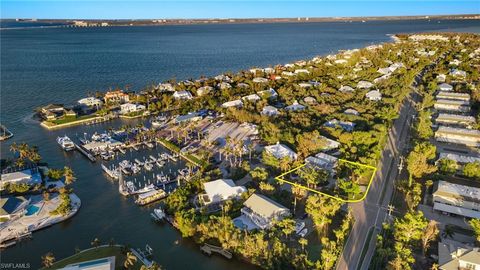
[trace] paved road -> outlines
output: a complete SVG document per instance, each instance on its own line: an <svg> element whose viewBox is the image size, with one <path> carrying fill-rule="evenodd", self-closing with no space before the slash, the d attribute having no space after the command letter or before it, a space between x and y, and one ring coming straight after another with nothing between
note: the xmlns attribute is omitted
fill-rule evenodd
<svg viewBox="0 0 480 270"><path fill-rule="evenodd" d="M400 110L399 118L394 121L393 125L388 134L388 141L383 151L381 159L379 163L377 172L366 198L363 202L349 204L353 211L355 222L353 227L337 265L337 270L347 270L368 269L370 262L375 250L375 244L376 235L381 231L382 223L389 218L388 209L394 189L394 182L400 173L406 173L406 169L400 170L399 168L400 160L406 149L410 140L410 125L416 113L414 102L419 100L418 94L414 91L411 95L404 100ZM422 73L416 76L416 83L411 87L415 87L420 80L424 73ZM364 247L366 250L365 256L361 264L361 255ZM370 241L366 243L370 229L372 231Z"/></svg>

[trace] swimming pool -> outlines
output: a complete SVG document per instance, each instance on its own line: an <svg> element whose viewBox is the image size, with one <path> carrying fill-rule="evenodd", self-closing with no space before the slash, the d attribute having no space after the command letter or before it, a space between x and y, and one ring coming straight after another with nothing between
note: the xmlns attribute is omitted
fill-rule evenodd
<svg viewBox="0 0 480 270"><path fill-rule="evenodd" d="M29 216L33 215L38 212L40 208L37 206L33 205L29 205L26 209L27 213L24 215Z"/></svg>

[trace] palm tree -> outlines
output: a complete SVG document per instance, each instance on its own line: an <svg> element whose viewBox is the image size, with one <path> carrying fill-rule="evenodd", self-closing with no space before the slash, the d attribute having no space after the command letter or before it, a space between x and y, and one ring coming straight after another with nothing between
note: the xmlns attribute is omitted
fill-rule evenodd
<svg viewBox="0 0 480 270"><path fill-rule="evenodd" d="M450 237L451 239L455 233L455 231L454 231L452 226L448 226L447 224L442 232L442 237L446 238Z"/></svg>
<svg viewBox="0 0 480 270"><path fill-rule="evenodd" d="M48 252L47 254L41 257L42 261L42 264L47 268L51 267L55 261L55 258L52 252Z"/></svg>
<svg viewBox="0 0 480 270"><path fill-rule="evenodd" d="M126 257L124 263L124 267L125 269L129 269L132 266L137 262L137 257L131 252L127 252Z"/></svg>
<svg viewBox="0 0 480 270"><path fill-rule="evenodd" d="M302 251L305 251L305 246L308 245L308 240L304 238L300 238L298 241L302 248Z"/></svg>
<svg viewBox="0 0 480 270"><path fill-rule="evenodd" d="M76 179L76 178L72 169L66 166L65 165L63 172L65 179L65 184L68 185L72 184Z"/></svg>

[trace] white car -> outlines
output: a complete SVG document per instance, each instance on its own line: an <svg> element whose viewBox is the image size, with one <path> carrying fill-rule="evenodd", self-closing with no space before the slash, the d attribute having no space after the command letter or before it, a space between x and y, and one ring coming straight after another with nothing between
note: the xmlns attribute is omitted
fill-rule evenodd
<svg viewBox="0 0 480 270"><path fill-rule="evenodd" d="M298 235L302 237L306 237L304 236L308 233L308 229L306 228L304 228Z"/></svg>

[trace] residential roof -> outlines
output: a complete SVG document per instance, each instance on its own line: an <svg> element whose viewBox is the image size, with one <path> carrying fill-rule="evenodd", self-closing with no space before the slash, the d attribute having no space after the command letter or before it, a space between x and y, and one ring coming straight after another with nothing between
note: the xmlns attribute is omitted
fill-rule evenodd
<svg viewBox="0 0 480 270"><path fill-rule="evenodd" d="M365 81L359 81L357 85L357 88L363 89L367 89L373 87L373 84L371 82Z"/></svg>
<svg viewBox="0 0 480 270"><path fill-rule="evenodd" d="M436 119L437 122L447 121L466 122L471 123L475 123L476 121L474 117L473 116L469 116L454 114L440 113Z"/></svg>
<svg viewBox="0 0 480 270"><path fill-rule="evenodd" d="M65 268L61 268L61 270L114 270L115 268L115 256L110 256L112 257L107 257L103 258L80 262L67 265Z"/></svg>
<svg viewBox="0 0 480 270"><path fill-rule="evenodd" d="M4 182L8 182L26 180L32 178L32 175L30 170L22 170L24 171L19 171L10 173L2 174L1 177L1 181Z"/></svg>
<svg viewBox="0 0 480 270"><path fill-rule="evenodd" d="M471 137L476 137L480 138L480 130L467 129L461 128L456 128L443 126L439 126L439 127L436 133L441 133L454 134Z"/></svg>
<svg viewBox="0 0 480 270"><path fill-rule="evenodd" d="M448 159L453 160L459 163L464 164L476 162L480 162L480 157L451 153L450 153L443 152L439 154L439 159Z"/></svg>
<svg viewBox="0 0 480 270"><path fill-rule="evenodd" d="M462 93L446 91L440 91L436 94L436 98L439 99L445 99L462 100L470 100L470 95L466 93Z"/></svg>
<svg viewBox="0 0 480 270"><path fill-rule="evenodd" d="M480 188L456 184L441 180L438 182L438 186L434 194L435 195L444 196L457 197L461 197L465 200L471 199L474 200L480 200ZM478 214L480 215L480 211Z"/></svg>
<svg viewBox="0 0 480 270"><path fill-rule="evenodd" d="M465 245L459 242L447 239L443 239L442 242L438 242L438 255L439 269L444 270L456 270L460 269L460 261L475 264L480 264L480 248L476 248Z"/></svg>
<svg viewBox="0 0 480 270"><path fill-rule="evenodd" d="M219 179L209 182L203 183L204 187L206 193L209 198L210 202L219 202L225 200L229 198L238 196L243 193L247 191L244 186L236 186L232 179Z"/></svg>
<svg viewBox="0 0 480 270"><path fill-rule="evenodd" d="M269 218L273 216L278 212L282 211L282 212L286 211L290 211L287 208L280 204L270 199L265 196L253 193L244 203L244 207L245 206L249 208L254 212L259 215L266 218Z"/></svg>
<svg viewBox="0 0 480 270"><path fill-rule="evenodd" d="M265 148L266 151L278 159L281 159L285 157L288 157L292 159L296 159L297 158L297 154L287 146L283 145L278 142L276 144L267 146Z"/></svg>
<svg viewBox="0 0 480 270"><path fill-rule="evenodd" d="M366 93L366 97L370 99L371 100L378 100L382 98L382 95L379 90L374 90L370 91Z"/></svg>

